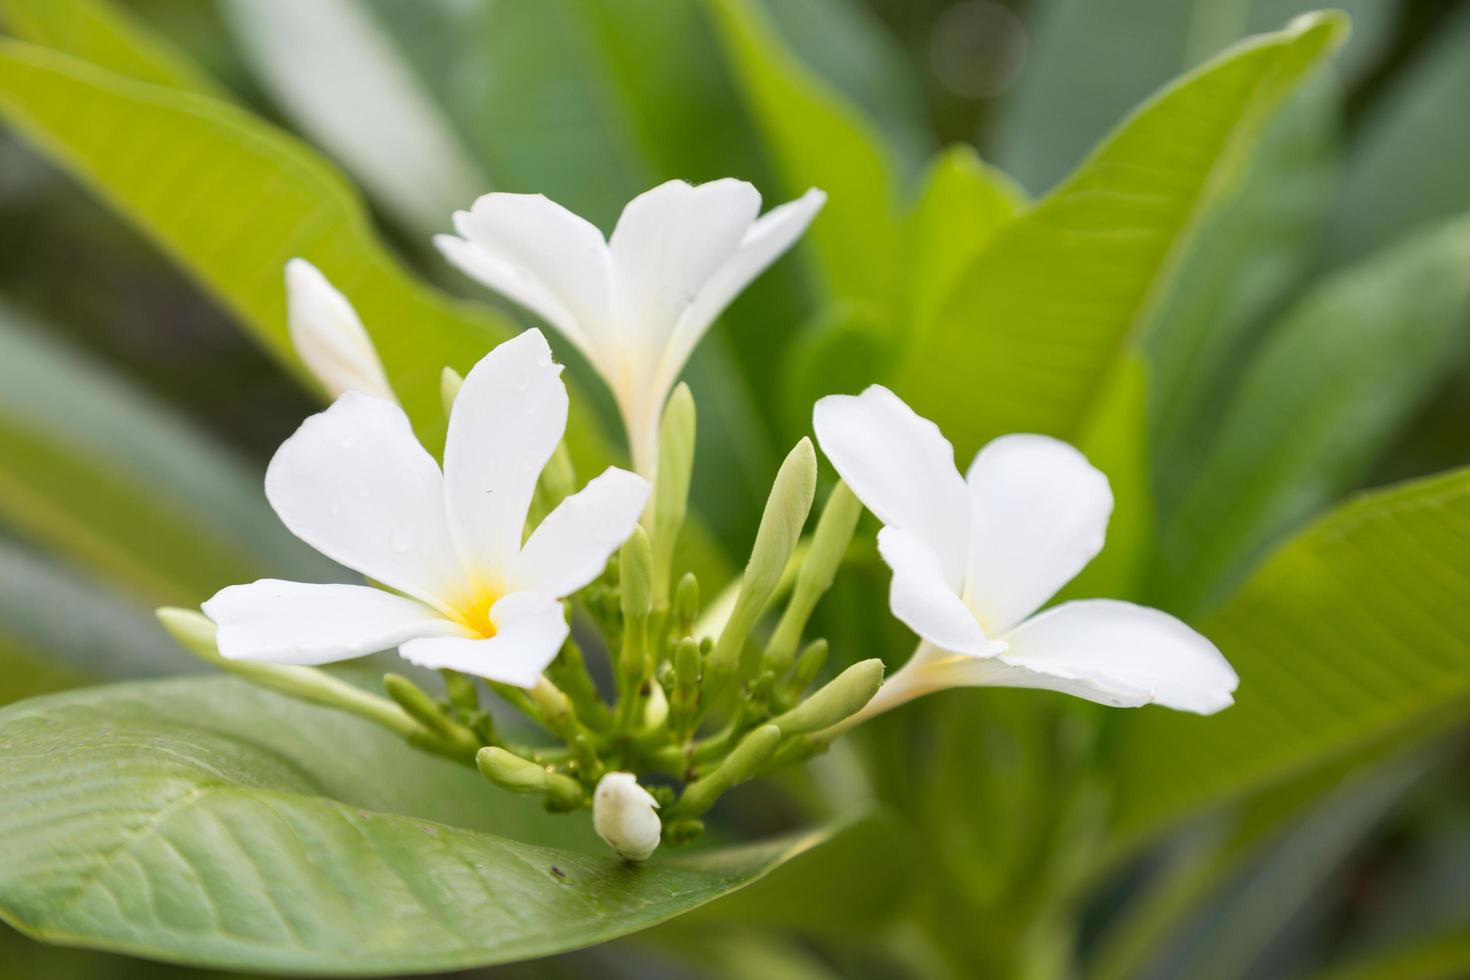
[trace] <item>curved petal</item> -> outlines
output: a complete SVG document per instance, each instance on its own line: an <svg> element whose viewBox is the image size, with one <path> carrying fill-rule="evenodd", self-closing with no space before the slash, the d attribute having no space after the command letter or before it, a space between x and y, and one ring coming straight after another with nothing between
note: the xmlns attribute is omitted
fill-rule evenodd
<svg viewBox="0 0 1470 980"><path fill-rule="evenodd" d="M524 688L533 687L544 669L556 656L569 632L562 605L551 597L532 592L518 592L503 597L491 608L491 620L498 632L489 639L444 638L411 640L400 647L400 654L411 663L433 669L447 668Z"/></svg>
<svg viewBox="0 0 1470 980"><path fill-rule="evenodd" d="M468 374L453 404L444 451L445 500L453 539L465 568L483 583L499 584L513 569L537 479L564 434L569 398L543 334L532 328L492 349Z"/></svg>
<svg viewBox="0 0 1470 980"><path fill-rule="evenodd" d="M819 444L839 474L869 510L886 525L903 529L928 545L939 558L945 582L957 594L964 582L969 524L969 499L966 487L955 466L952 447L933 423L919 416L887 388L874 384L858 396L833 395L818 400L814 409L814 427Z"/></svg>
<svg viewBox="0 0 1470 980"><path fill-rule="evenodd" d="M644 363L643 374L635 383L649 384L677 321L716 272L732 257L757 217L760 204L760 194L747 182L727 178L695 186L679 180L668 181L636 197L625 208L608 242L616 284L619 327L624 332L623 345L633 359Z"/></svg>
<svg viewBox="0 0 1470 980"><path fill-rule="evenodd" d="M296 257L287 263L285 272L288 307L288 326L292 342L302 360L334 399L347 391L356 391L391 401L395 398L373 344L354 309L344 295L334 288L314 265Z"/></svg>
<svg viewBox="0 0 1470 980"><path fill-rule="evenodd" d="M1113 502L1108 480L1076 448L1048 436L1019 434L1000 437L982 448L966 475L972 502L970 552L965 598L991 635L999 635L1014 627L1066 584L1102 549Z"/></svg>
<svg viewBox="0 0 1470 980"><path fill-rule="evenodd" d="M349 659L387 649L414 638L464 635L467 631L420 602L370 587L339 584L307 584L269 579L225 588L203 604L203 611L218 627L217 641L220 654L226 658L292 665L314 665Z"/></svg>
<svg viewBox="0 0 1470 980"><path fill-rule="evenodd" d="M564 499L536 528L521 551L513 580L517 587L556 597L566 596L588 584L604 569L610 556L631 534L647 502L652 487L645 479L627 471L610 467L591 481L579 492Z"/></svg>
<svg viewBox="0 0 1470 980"><path fill-rule="evenodd" d="M434 244L449 262L471 277L538 315L571 342L588 361L596 365L601 363L599 351L574 314L538 279L532 277L508 262L498 259L474 243L453 235L441 234L434 237ZM467 216L468 212L456 212L456 222L462 222L461 216Z"/></svg>
<svg viewBox="0 0 1470 980"><path fill-rule="evenodd" d="M608 335L613 301L611 266L607 244L599 230L584 219L539 194L490 193L479 197L468 212L457 212L453 220L459 235L482 253L479 257L460 247L438 241L441 251L465 272L540 315L581 347L585 341L594 351L612 349Z"/></svg>
<svg viewBox="0 0 1470 980"><path fill-rule="evenodd" d="M893 614L920 637L942 650L979 657L989 656L1005 647L991 643L970 611L945 580L938 557L928 545L913 535L894 526L883 527L878 536L879 551L893 572L890 593L890 603Z"/></svg>
<svg viewBox="0 0 1470 980"><path fill-rule="evenodd" d="M825 203L827 194L813 187L798 199L775 207L753 223L745 234L735 252L707 279L694 300L682 314L669 341L660 373L661 386L672 386L697 344L714 321L746 286L786 252L807 228Z"/></svg>
<svg viewBox="0 0 1470 980"><path fill-rule="evenodd" d="M1098 599L1065 603L1029 620L1004 637L1010 649L991 664L977 665L976 671L994 670L996 676L971 683L1048 688L1113 706L1135 706L1151 703L1200 714L1213 714L1231 705L1239 678L1211 641L1162 611L1119 601Z"/></svg>
<svg viewBox="0 0 1470 980"><path fill-rule="evenodd" d="M326 410L307 419L278 449L267 470L265 488L268 500L287 528L326 556L390 587L447 610L447 598L459 591L464 573L450 539L444 505L442 476L434 460L418 443L402 410L395 403L349 391Z"/></svg>

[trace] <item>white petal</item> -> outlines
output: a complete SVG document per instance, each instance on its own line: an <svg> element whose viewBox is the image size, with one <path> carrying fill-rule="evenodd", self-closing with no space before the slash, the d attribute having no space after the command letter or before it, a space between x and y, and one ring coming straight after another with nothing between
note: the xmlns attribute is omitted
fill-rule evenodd
<svg viewBox="0 0 1470 980"><path fill-rule="evenodd" d="M965 597L989 633L1000 636L1033 612L1076 575L1102 549L1113 502L1107 478L1072 446L1047 436L1019 434L996 438L978 453L966 476L972 500L970 560Z"/></svg>
<svg viewBox="0 0 1470 980"><path fill-rule="evenodd" d="M391 401L395 398L370 338L349 301L309 262L296 257L286 264L289 332L294 346L305 364L333 399L348 391L356 391Z"/></svg>
<svg viewBox="0 0 1470 980"><path fill-rule="evenodd" d="M526 519L538 477L564 434L568 409L567 391L543 335L533 328L496 347L469 372L453 404L444 453L445 497L453 538L465 568L484 584L503 588L521 546Z"/></svg>
<svg viewBox="0 0 1470 980"><path fill-rule="evenodd" d="M759 193L748 183L732 179L723 179L695 186L675 179L639 195L626 206L609 241L618 297L619 326L624 331L623 348L645 364L645 375L638 382L648 384L678 320L710 279L734 254L755 220L760 206Z"/></svg>
<svg viewBox="0 0 1470 980"><path fill-rule="evenodd" d="M439 239L437 243L446 256L461 269L507 297L539 314L575 343L593 350L612 349L604 340L609 331L613 300L610 257L601 232L592 224L539 194L490 193L477 199L469 212L455 213L455 229L480 252L480 256Z"/></svg>
<svg viewBox="0 0 1470 980"><path fill-rule="evenodd" d="M203 604L203 612L219 626L217 641L220 653L225 658L297 665L315 665L348 659L387 649L413 638L465 635L466 630L420 602L370 587L338 584L307 584L267 579L250 584L227 587Z"/></svg>
<svg viewBox="0 0 1470 980"><path fill-rule="evenodd" d="M975 656L987 656L1003 647L990 643L973 615L946 580L937 555L927 544L915 536L894 526L886 526L877 535L880 553L893 572L890 594L890 605L895 616L923 639L943 650Z"/></svg>
<svg viewBox="0 0 1470 980"><path fill-rule="evenodd" d="M534 686L541 673L556 656L569 631L562 605L551 597L531 592L519 592L502 597L491 609L490 618L497 631L490 639L449 638L412 640L400 646L400 654L411 663L427 668L446 668L525 688Z"/></svg>
<svg viewBox="0 0 1470 980"><path fill-rule="evenodd" d="M599 352L576 318L538 279L534 279L512 264L493 257L489 252L474 243L452 235L441 234L434 237L434 244L449 261L468 275L537 314L570 341L590 363L599 364ZM457 221L468 212L456 212Z"/></svg>
<svg viewBox="0 0 1470 980"><path fill-rule="evenodd" d="M276 453L268 468L265 484L267 498L286 526L298 537L332 559L390 587L442 608L461 587L464 573L451 542L444 507L443 482L436 462L418 443L402 410L393 402L349 391L323 412L307 419Z"/></svg>
<svg viewBox="0 0 1470 980"><path fill-rule="evenodd" d="M1114 706L1135 706L1151 703L1200 714L1213 714L1231 705L1238 680L1233 669L1210 641L1167 613L1125 602L1099 599L1065 603L1027 621L1003 638L1010 647L1006 653L974 668L980 671L1010 665L1012 674L975 682L1053 689Z"/></svg>
<svg viewBox="0 0 1470 980"><path fill-rule="evenodd" d="M694 301L681 316L668 345L661 373L661 385L672 386L695 347L713 322L745 287L789 249L806 229L826 201L826 194L814 187L798 199L773 208L750 226L733 255L706 280Z"/></svg>
<svg viewBox="0 0 1470 980"><path fill-rule="evenodd" d="M956 592L963 585L969 532L969 495L954 463L952 446L933 423L919 416L887 388L873 384L859 396L832 395L818 400L814 410L814 426L818 441L840 475L869 510L885 524L906 530L927 544L938 555L947 585Z"/></svg>
<svg viewBox="0 0 1470 980"><path fill-rule="evenodd" d="M608 468L580 491L565 499L539 524L522 549L513 579L517 587L557 597L566 596L588 584L603 570L610 556L631 534L647 502L652 487L642 477L618 468Z"/></svg>

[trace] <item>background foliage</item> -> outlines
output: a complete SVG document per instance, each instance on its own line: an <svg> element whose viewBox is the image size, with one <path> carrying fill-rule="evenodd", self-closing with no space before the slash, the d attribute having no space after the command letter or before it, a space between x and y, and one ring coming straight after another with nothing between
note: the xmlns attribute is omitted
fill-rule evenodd
<svg viewBox="0 0 1470 980"><path fill-rule="evenodd" d="M633 931L780 867L753 885L633 938L491 975L713 976L1458 977L1470 971L1470 812L1462 725L1470 693L1470 169L1470 4L1446 0L1350 1L1351 41L1331 17L1283 27L1311 6L1298 0L969 0L417 0L0 0L0 698L191 670L146 611L158 603L196 604L221 585L267 575L329 581L337 572L282 531L258 492L265 459L318 401L285 343L281 266L295 254L314 260L356 303L422 436L441 437L437 381L524 323L445 268L426 241L485 189L542 192L609 228L624 201L660 180L742 176L776 203L817 184L832 197L803 247L756 283L705 341L686 375L701 407L691 556L712 583L740 561L776 466L820 395L884 379L943 425L963 458L999 431L1047 431L1075 440L1110 474L1120 503L1106 548L1076 594L1133 596L1189 618L1219 643L1243 677L1238 707L1216 718L1115 712L1037 692L949 692L879 721L805 771L737 794L715 814L720 838L778 842L658 871L663 912L609 881L597 915L557 922L557 941L428 935L463 909L423 906L424 930L377 959L380 969L428 970L556 951ZM268 919L320 882L291 883L281 837L241 841L240 875L264 868L291 896L252 909L227 879L214 897L246 925L160 939L137 914L15 889L94 859L121 821L156 829L134 799L56 843L68 812L55 751L99 773L134 763L108 754L105 734L164 740L149 718L169 719L183 761L146 774L162 800L203 779L214 828L277 793L297 830L372 811L374 848L417 869L484 857L488 830L513 854L588 842L437 763L395 789L358 778L408 750L362 740L356 724L212 680L186 679L10 709L0 784L30 802L1 814L0 914L58 940L246 967L325 968L282 951ZM874 655L900 663L911 640L883 614L887 574L861 548L817 615L839 666ZM47 947L4 933L17 976L197 976L196 970ZM619 453L607 401L574 353L562 349L580 393L574 438L583 467ZM155 836L185 851L212 841L204 816ZM554 881L510 874L498 884L537 908ZM790 836L836 820L835 837L795 858ZM137 853L138 868L184 896L161 856ZM424 852L423 821L450 825L457 844ZM271 721L274 741L250 749L239 742Z"/></svg>

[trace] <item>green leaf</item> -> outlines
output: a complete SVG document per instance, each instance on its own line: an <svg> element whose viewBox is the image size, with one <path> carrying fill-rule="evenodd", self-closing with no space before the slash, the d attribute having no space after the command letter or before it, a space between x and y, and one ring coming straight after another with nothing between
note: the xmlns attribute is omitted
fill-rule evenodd
<svg viewBox="0 0 1470 980"><path fill-rule="evenodd" d="M963 271L1001 229L1027 205L1024 193L1007 176L984 162L970 147L957 144L933 158L917 201L909 217L909 252L907 286L909 293L909 324L902 341L913 346L921 343L945 298L951 293Z"/></svg>
<svg viewBox="0 0 1470 980"><path fill-rule="evenodd" d="M70 54L103 68L142 82L223 98L229 97L219 85L195 64L127 10L107 0L0 0L0 9L7 31L20 39Z"/></svg>
<svg viewBox="0 0 1470 980"><path fill-rule="evenodd" d="M1116 735L1114 824L1115 844L1122 852L1190 816L1397 739L1419 737L1461 717L1470 692L1470 573L1470 470L1461 470L1364 496L1319 521L1274 554L1226 605L1198 625L1236 667L1241 679L1236 706L1210 719L1147 709L1121 718Z"/></svg>
<svg viewBox="0 0 1470 980"><path fill-rule="evenodd" d="M451 214L491 188L398 50L394 40L364 6L347 0L315 0L307 5L288 0L228 0L223 8L258 76L296 124L338 159L406 228L423 237L449 228Z"/></svg>
<svg viewBox="0 0 1470 980"><path fill-rule="evenodd" d="M464 372L490 347L513 332L506 322L448 300L411 279L377 241L357 195L320 157L286 134L229 105L195 94L137 82L59 53L13 41L0 42L0 115L150 236L280 358L294 364L286 329L283 266L295 255L313 261L356 306L382 358L394 388L427 445L437 446L444 427L438 381L444 365Z"/></svg>
<svg viewBox="0 0 1470 980"><path fill-rule="evenodd" d="M1461 9L1439 26L1415 59L1396 74L1366 111L1336 191L1331 221L1323 240L1326 263L1335 265L1364 258L1382 245L1453 214L1470 210L1470 182L1464 178L1470 167L1470 127L1445 122L1462 117L1470 89L1470 59L1464 56L1470 41L1470 9Z"/></svg>
<svg viewBox="0 0 1470 980"><path fill-rule="evenodd" d="M1155 389L1149 409L1160 512L1170 511L1192 483L1220 423L1219 412L1250 353L1291 289L1298 288L1314 263L1331 188L1338 169L1336 127L1338 87L1326 72L1309 82L1285 107L1263 135L1257 155L1236 193L1209 216L1167 295L1145 329L1142 343L1154 368Z"/></svg>
<svg viewBox="0 0 1470 980"><path fill-rule="evenodd" d="M7 787L0 827L7 845L0 857L0 916L36 938L211 966L303 973L370 974L448 970L548 955L632 933L732 892L824 841L825 831L645 865L502 836L539 837L570 822L585 834L588 816L554 817L496 790L468 769L424 756L356 719L292 702L230 680L209 679L119 685L34 700L0 711L0 785Z"/></svg>
<svg viewBox="0 0 1470 980"><path fill-rule="evenodd" d="M1310 0L1172 0L1111 0L1103 5L1092 0L1046 0L1027 21L1025 66L1014 87L1008 91L996 138L996 161L1034 193L1056 184L1129 108L1182 71L1194 69L1217 51L1245 35L1269 30L1321 5ZM1343 52L1343 73L1352 78L1380 57L1395 19L1395 8L1378 0L1346 0L1332 5L1348 14L1353 24L1353 41Z"/></svg>
<svg viewBox="0 0 1470 980"><path fill-rule="evenodd" d="M737 80L763 133L789 197L815 186L829 193L828 202L808 233L832 299L865 300L881 310L890 306L898 285L895 274L901 227L895 204L895 173L886 152L868 123L785 45L757 0L710 0L709 7Z"/></svg>
<svg viewBox="0 0 1470 980"><path fill-rule="evenodd" d="M1299 19L1283 31L1247 40L1160 93L1125 122L1064 184L998 234L967 271L959 287L945 303L934 330L910 358L900 386L916 410L938 422L963 456L994 435L1019 430L1071 436L1105 384L1108 374L1152 310L1201 218L1239 174L1275 107L1339 44L1347 29L1342 16L1326 13ZM976 391L986 398L981 411L973 403Z"/></svg>
<svg viewBox="0 0 1470 980"><path fill-rule="evenodd" d="M1237 582L1270 545L1358 484L1464 350L1470 315L1470 219L1459 219L1338 274L1300 300L1252 362L1225 410L1219 435L1162 534L1154 592L1161 604L1185 611L1201 608Z"/></svg>
<svg viewBox="0 0 1470 980"><path fill-rule="evenodd" d="M220 587L274 573L316 580L330 579L336 567L288 534L266 504L261 488L262 475L155 402L82 356L45 339L43 328L0 305L0 456L25 464L0 468L0 518L33 541L60 551L152 603L196 603Z"/></svg>
<svg viewBox="0 0 1470 980"><path fill-rule="evenodd" d="M1312 980L1459 980L1470 973L1470 930L1460 926L1416 943L1409 943L1371 955L1358 954L1351 961L1314 975Z"/></svg>

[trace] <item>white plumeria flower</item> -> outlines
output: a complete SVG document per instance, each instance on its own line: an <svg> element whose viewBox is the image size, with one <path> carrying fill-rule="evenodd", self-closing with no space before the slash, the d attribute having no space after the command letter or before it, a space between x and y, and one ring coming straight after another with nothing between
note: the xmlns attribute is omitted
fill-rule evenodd
<svg viewBox="0 0 1470 980"><path fill-rule="evenodd" d="M645 861L659 846L661 835L661 822L656 810L659 805L652 795L638 783L635 774L624 772L609 772L600 779L593 796L593 818L594 828L603 841L626 861Z"/></svg>
<svg viewBox="0 0 1470 980"><path fill-rule="evenodd" d="M400 594L362 585L293 583L271 579L225 588L202 606L218 627L218 650L226 658L288 664L318 664L342 660L397 646L402 657L424 667L453 669L529 689L555 656L569 632L560 599L590 583L633 529L650 493L645 479L612 467L562 503L521 543L537 477L564 435L568 396L543 335L532 329L492 350L467 376L450 415L443 471L415 439L407 417L395 403L348 391L325 411L308 419L277 451L267 471L265 493L287 528L320 552Z"/></svg>
<svg viewBox="0 0 1470 980"><path fill-rule="evenodd" d="M752 185L732 178L692 186L680 180L665 182L630 201L608 240L589 222L540 195L493 193L477 198L471 209L453 215L458 236L440 235L434 241L444 255L464 272L543 318L577 347L610 386L625 422L636 470L650 477L656 465L658 423L666 399L693 350L718 315L756 277L796 241L826 200L816 189L759 217L760 195Z"/></svg>
<svg viewBox="0 0 1470 980"><path fill-rule="evenodd" d="M391 401L396 400L380 360L368 334L352 305L314 265L296 257L287 263L285 272L287 295L289 332L294 346L307 367L334 399L348 391L354 391Z"/></svg>
<svg viewBox="0 0 1470 980"><path fill-rule="evenodd" d="M1008 435L983 447L962 479L955 465L952 447L937 428L884 387L874 385L858 396L829 396L816 403L813 420L818 441L844 481L884 525L878 538L881 555L893 571L890 598L892 612L923 640L911 660L887 682L860 715L865 718L931 691L956 686L1000 686L1051 689L1112 706L1129 707L1151 703L1209 715L1232 705L1237 675L1213 644L1180 621L1160 611L1121 601L1098 599L1067 602L1039 614L1032 614L1101 551L1113 502L1107 478L1067 443L1041 435Z"/></svg>

